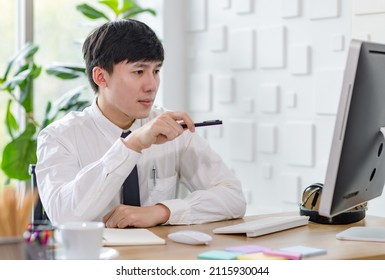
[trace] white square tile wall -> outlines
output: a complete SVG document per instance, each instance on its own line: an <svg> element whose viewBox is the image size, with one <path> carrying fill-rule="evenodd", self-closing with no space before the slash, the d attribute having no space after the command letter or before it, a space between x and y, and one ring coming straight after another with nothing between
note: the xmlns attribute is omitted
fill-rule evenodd
<svg viewBox="0 0 385 280"><path fill-rule="evenodd" d="M187 14L187 30L192 32L203 31L207 29L207 0L187 0L188 13Z"/></svg>
<svg viewBox="0 0 385 280"><path fill-rule="evenodd" d="M174 9L176 3L185 9L183 17L180 10L175 10L175 19L181 19L175 23L185 28L186 34L178 43L177 38L172 38L184 52L186 61L185 68L167 70L176 72L175 77L185 71L186 85L177 91L164 94L184 96L178 109L185 107L194 119L222 119L226 122L219 130L205 129L204 135L215 147L238 176L250 196L247 214L275 211L286 211L295 209L296 196L309 184L322 181L325 173L339 98L343 72L350 40L354 38L385 42L385 0L189 0L182 4L177 0L164 0L164 9ZM370 208L385 216L385 196L371 204ZM166 49L166 60L181 60ZM169 74L170 80L162 80L162 83L175 83Z"/></svg>
<svg viewBox="0 0 385 280"><path fill-rule="evenodd" d="M258 31L258 36L257 53L258 63L259 67L264 68L281 68L285 66L286 52L286 31L284 26L268 26L266 27L261 27Z"/></svg>
<svg viewBox="0 0 385 280"><path fill-rule="evenodd" d="M255 44L255 33L253 29L247 28L242 29L234 29L230 30L229 43L231 65L233 70L242 70L253 69L254 65L254 60L255 60L254 56Z"/></svg>
<svg viewBox="0 0 385 280"><path fill-rule="evenodd" d="M198 73L191 75L189 80L190 88L189 92L191 93L189 96L189 107L191 111L211 111L212 95L212 76L207 73Z"/></svg>
<svg viewBox="0 0 385 280"><path fill-rule="evenodd" d="M315 141L314 136L314 124L310 122L300 121L292 121L286 123L285 128L284 138L286 155L286 161L288 165L301 166L312 167L314 163L314 147Z"/></svg>
<svg viewBox="0 0 385 280"><path fill-rule="evenodd" d="M292 45L289 49L289 65L290 72L294 75L305 75L310 73L311 61L311 51L310 46L303 44L305 45Z"/></svg>
<svg viewBox="0 0 385 280"><path fill-rule="evenodd" d="M340 15L341 5L341 1L339 0L308 0L306 4L309 4L307 5L309 16L309 18L315 20L323 19L334 18L338 17Z"/></svg>
<svg viewBox="0 0 385 280"><path fill-rule="evenodd" d="M281 0L282 17L285 18L291 18L298 17L301 15L302 9L302 0Z"/></svg>
<svg viewBox="0 0 385 280"><path fill-rule="evenodd" d="M253 3L255 3L251 0L233 0L232 3L234 6L235 11L239 14L244 14L251 13L253 10Z"/></svg>
<svg viewBox="0 0 385 280"><path fill-rule="evenodd" d="M249 162L253 161L254 157L254 127L255 125L253 121L249 120L232 120L229 125L229 129L230 133L229 137L230 139L229 144L229 148L232 160L245 161L249 161Z"/></svg>
<svg viewBox="0 0 385 280"><path fill-rule="evenodd" d="M263 84L265 85L261 85L259 99L258 98L259 107L263 113L277 113L279 112L280 102L280 88L279 86L274 84L269 85L267 84Z"/></svg>

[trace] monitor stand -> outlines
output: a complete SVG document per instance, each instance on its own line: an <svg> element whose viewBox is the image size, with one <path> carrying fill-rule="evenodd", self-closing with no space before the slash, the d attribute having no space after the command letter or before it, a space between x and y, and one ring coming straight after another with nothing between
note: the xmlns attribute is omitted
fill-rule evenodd
<svg viewBox="0 0 385 280"><path fill-rule="evenodd" d="M336 238L341 240L362 241L381 242L385 242L385 227L352 227L342 232L341 232L336 235Z"/></svg>

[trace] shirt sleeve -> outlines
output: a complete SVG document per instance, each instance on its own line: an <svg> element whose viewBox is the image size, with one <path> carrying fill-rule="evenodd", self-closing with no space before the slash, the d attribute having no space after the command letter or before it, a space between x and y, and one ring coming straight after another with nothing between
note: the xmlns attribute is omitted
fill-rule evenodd
<svg viewBox="0 0 385 280"><path fill-rule="evenodd" d="M170 209L171 215L167 223L172 224L195 224L211 222L221 220L237 218L244 216L246 209L246 203L240 182L220 157L209 145L205 140L195 133L186 132L187 135L183 151L181 152L180 163L180 183L186 186L190 192L185 198L163 201L162 203Z"/></svg>
<svg viewBox="0 0 385 280"><path fill-rule="evenodd" d="M109 203L115 198L120 191L122 183L134 167L139 158L140 154L126 148L121 139L117 139L104 155L90 163L83 166L74 149L85 149L85 147L78 146L74 147L65 138L55 134L54 130L45 129L38 135L38 162L36 168L37 180L39 192L44 208L52 223L60 223L68 221L89 220L94 220L103 212L108 208Z"/></svg>

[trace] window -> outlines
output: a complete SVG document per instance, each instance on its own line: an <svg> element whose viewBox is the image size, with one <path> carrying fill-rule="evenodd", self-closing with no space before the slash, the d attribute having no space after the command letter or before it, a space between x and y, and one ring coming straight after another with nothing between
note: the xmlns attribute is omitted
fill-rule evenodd
<svg viewBox="0 0 385 280"><path fill-rule="evenodd" d="M0 49L0 73L1 77L3 76L8 62L15 52L16 37L15 35L16 25L16 21L15 17L16 13L16 5L17 1L0 0L0 5L2 13L0 19L0 36L1 40ZM2 153L3 149L6 144L8 140L4 135L6 135L4 123L7 96L4 92L0 92L0 135L3 135L0 138L0 153ZM0 187L5 179L4 175L0 170Z"/></svg>
<svg viewBox="0 0 385 280"><path fill-rule="evenodd" d="M98 1L73 0L61 1L44 0L34 1L34 42L39 46L39 50L35 57L35 61L41 66L45 67L54 63L74 63L83 65L83 61L81 48L83 43L84 38L89 34L94 27L89 22L81 13L76 10L76 5L81 4L86 2L92 4ZM47 100L55 100L68 91L82 85L88 85L86 78L81 78L73 80L63 80L48 75L43 71L35 84L34 99L35 97L35 114L37 118L44 113ZM90 92L90 98L92 98L92 93Z"/></svg>

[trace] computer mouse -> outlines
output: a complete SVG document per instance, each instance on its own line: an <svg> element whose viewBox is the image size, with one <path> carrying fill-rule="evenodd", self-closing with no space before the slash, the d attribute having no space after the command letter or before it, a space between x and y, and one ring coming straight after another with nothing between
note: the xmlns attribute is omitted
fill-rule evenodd
<svg viewBox="0 0 385 280"><path fill-rule="evenodd" d="M175 242L193 245L201 245L203 244L208 245L212 238L211 236L205 233L197 231L191 230L183 230L172 233L170 233L167 237Z"/></svg>

